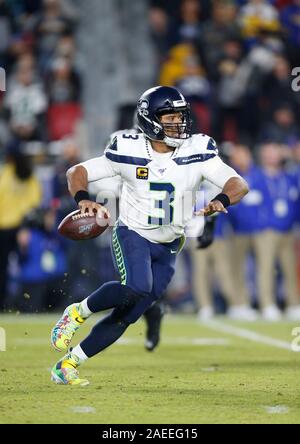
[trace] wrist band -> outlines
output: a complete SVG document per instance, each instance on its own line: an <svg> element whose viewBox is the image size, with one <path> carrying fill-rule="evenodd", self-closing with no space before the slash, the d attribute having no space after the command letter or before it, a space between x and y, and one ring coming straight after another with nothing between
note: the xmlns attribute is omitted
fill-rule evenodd
<svg viewBox="0 0 300 444"><path fill-rule="evenodd" d="M228 207L229 205L230 207L230 200L227 194L223 193L221 193L219 194L212 199L212 201L218 200L219 201L223 204L224 208Z"/></svg>
<svg viewBox="0 0 300 444"><path fill-rule="evenodd" d="M90 197L88 191L84 190L81 190L79 191L75 194L74 199L75 200L78 205L80 201L85 200L90 200Z"/></svg>

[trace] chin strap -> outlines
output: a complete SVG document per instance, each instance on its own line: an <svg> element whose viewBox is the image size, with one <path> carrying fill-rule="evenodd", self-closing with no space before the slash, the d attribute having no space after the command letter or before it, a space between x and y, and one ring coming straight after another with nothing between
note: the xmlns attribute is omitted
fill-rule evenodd
<svg viewBox="0 0 300 444"><path fill-rule="evenodd" d="M168 146L175 149L178 148L184 143L185 139L177 139L166 136L165 137L163 140Z"/></svg>

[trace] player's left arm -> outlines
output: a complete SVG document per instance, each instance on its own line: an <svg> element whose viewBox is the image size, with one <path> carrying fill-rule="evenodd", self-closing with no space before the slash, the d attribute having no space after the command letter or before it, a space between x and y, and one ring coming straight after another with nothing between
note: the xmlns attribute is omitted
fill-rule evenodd
<svg viewBox="0 0 300 444"><path fill-rule="evenodd" d="M222 212L226 213L228 212L226 208L237 203L248 193L249 189L247 182L232 168L222 161L219 156L215 156L215 157L205 162L203 166L202 173L205 178L219 187L222 191L218 194L202 209L195 214L208 216L218 212Z"/></svg>

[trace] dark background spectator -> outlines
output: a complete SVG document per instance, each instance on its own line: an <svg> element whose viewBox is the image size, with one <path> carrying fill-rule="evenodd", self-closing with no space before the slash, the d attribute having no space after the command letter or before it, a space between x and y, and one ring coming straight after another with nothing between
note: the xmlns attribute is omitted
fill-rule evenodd
<svg viewBox="0 0 300 444"><path fill-rule="evenodd" d="M39 140L44 136L43 119L47 106L47 98L40 84L35 81L33 68L30 64L29 60L23 58L18 63L15 75L11 80L11 84L5 97L4 104L7 111L9 124L13 135L22 140Z"/></svg>
<svg viewBox="0 0 300 444"><path fill-rule="evenodd" d="M41 196L39 183L37 179L33 174L31 162L28 156L24 156L20 148L20 144L11 144L6 159L6 161L0 173L0 242L1 246L0 253L0 307L3 308L6 295L7 295L7 271L10 252L16 249L16 238L18 229L20 228L26 215L34 208L40 204Z"/></svg>
<svg viewBox="0 0 300 444"><path fill-rule="evenodd" d="M40 13L36 16L35 21L36 22L33 27L33 31L36 41L36 43L38 58L41 70L47 69L48 65L55 53L60 36L66 33L71 33L74 29L74 17L71 16L64 11L62 5L63 3L59 0L43 0L43 8Z"/></svg>
<svg viewBox="0 0 300 444"><path fill-rule="evenodd" d="M80 79L78 75L72 68L69 58L61 57L54 60L46 84L46 88L50 103L60 103L79 102L80 98L81 90Z"/></svg>
<svg viewBox="0 0 300 444"><path fill-rule="evenodd" d="M22 228L18 231L17 238L17 258L19 270L18 280L19 282L19 292L15 301L11 301L7 304L10 309L14 308L24 312L41 312L46 311L52 308L61 308L66 297L66 278L65 274L67 269L66 256L66 250L63 239L56 231L57 223L56 211L50 208L48 209L40 209L29 215Z"/></svg>

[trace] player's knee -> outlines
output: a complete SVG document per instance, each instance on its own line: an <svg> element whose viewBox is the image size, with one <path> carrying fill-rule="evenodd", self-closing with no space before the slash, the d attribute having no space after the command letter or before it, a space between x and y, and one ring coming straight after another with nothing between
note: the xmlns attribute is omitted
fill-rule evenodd
<svg viewBox="0 0 300 444"><path fill-rule="evenodd" d="M125 330L129 325L137 321L140 316L138 315L133 316L132 311L133 307L123 306L122 307L118 307L114 309L110 316L117 324L123 326Z"/></svg>
<svg viewBox="0 0 300 444"><path fill-rule="evenodd" d="M137 304L130 310L128 310L128 311L124 317L124 319L128 324L132 324L136 322L145 312L151 305L153 303L153 299L152 298L151 300L149 296L147 297L146 297Z"/></svg>
<svg viewBox="0 0 300 444"><path fill-rule="evenodd" d="M141 296L136 299L135 303L128 304L124 304L115 308L112 313L112 315L117 322L123 324L127 326L136 322L144 313L151 305L153 301L152 297L149 295L147 296Z"/></svg>
<svg viewBox="0 0 300 444"><path fill-rule="evenodd" d="M118 307L114 309L110 315L111 319L115 322L120 326L124 328L124 331L130 324L131 323L127 322L126 317L127 310L122 307Z"/></svg>
<svg viewBox="0 0 300 444"><path fill-rule="evenodd" d="M123 285L122 288L123 295L122 302L119 307L124 307L124 308L128 307L130 308L137 304L139 301L145 297L145 294L141 293L130 286L126 285Z"/></svg>

